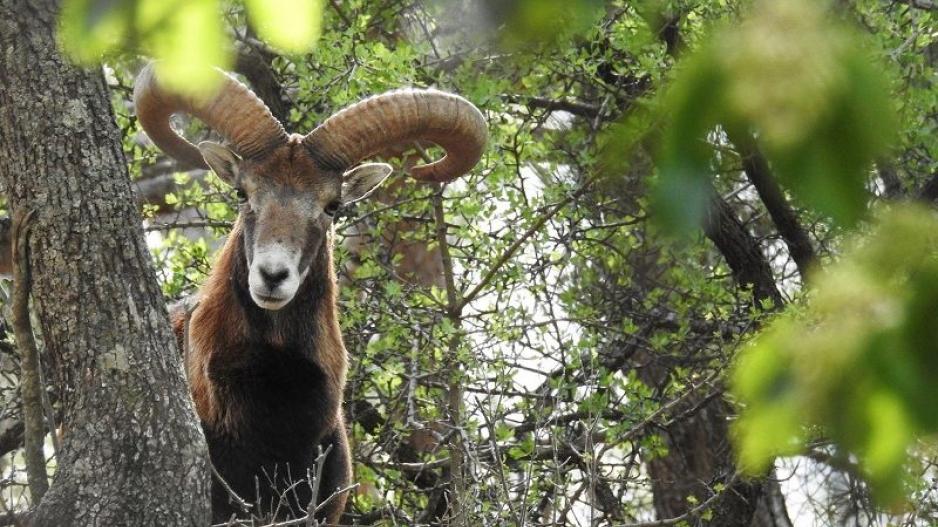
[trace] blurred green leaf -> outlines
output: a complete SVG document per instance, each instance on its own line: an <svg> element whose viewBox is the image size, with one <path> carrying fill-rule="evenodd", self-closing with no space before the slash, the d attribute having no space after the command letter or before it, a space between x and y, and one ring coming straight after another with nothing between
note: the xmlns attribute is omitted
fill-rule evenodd
<svg viewBox="0 0 938 527"><path fill-rule="evenodd" d="M484 0L484 4L492 21L504 27L500 33L502 43L509 47L518 47L529 46L533 43L553 45L559 43L570 36L590 29L604 12L603 0Z"/></svg>
<svg viewBox="0 0 938 527"><path fill-rule="evenodd" d="M732 377L733 392L746 408L736 426L741 466L755 475L769 467L775 456L803 450L808 428L815 427L856 457L880 500L893 505L904 496L909 453L916 438L938 432L938 421L934 414L934 401L938 399L938 388L932 380L938 376L938 364L933 316L938 305L938 218L933 211L907 204L882 213L870 234L856 239L841 261L811 279L817 287L806 307L791 309L772 323L739 358Z"/></svg>
<svg viewBox="0 0 938 527"><path fill-rule="evenodd" d="M212 65L229 70L232 64L232 50L229 38L225 32L222 6L220 0L66 0L62 8L60 37L64 50L76 61L87 64L97 62L105 56L125 52L148 54L160 60L158 67L161 80L176 91L201 96L208 96L218 78L212 74ZM271 1L249 0L248 5L250 18L261 36L276 46L292 52L307 51L312 48L321 30L322 0L279 0Z"/></svg>
<svg viewBox="0 0 938 527"><path fill-rule="evenodd" d="M162 60L157 65L161 81L173 89L185 93L208 96L218 77L212 74L212 65L226 69L230 67L231 60L220 14L220 6L218 0L191 0L179 3L162 0L141 0L137 7L136 29L145 37L143 43L148 53Z"/></svg>
<svg viewBox="0 0 938 527"><path fill-rule="evenodd" d="M321 32L321 16L323 5L323 0L247 0L248 12L251 22L256 28L260 37L269 42L274 46L289 52L300 53L309 51L314 47Z"/></svg>
<svg viewBox="0 0 938 527"><path fill-rule="evenodd" d="M75 60L82 63L92 63L100 60L102 56L129 39L136 2L130 1L85 0L68 0L63 3L59 36L64 50Z"/></svg>
<svg viewBox="0 0 938 527"><path fill-rule="evenodd" d="M732 137L755 133L779 178L796 196L844 225L853 225L864 213L868 198L865 186L872 161L886 150L894 136L895 118L886 80L863 48L860 37L826 12L826 3L798 0L787 2L759 1L741 24L720 29L709 42L687 58L679 68L673 86L663 99L669 122L662 136L659 151L659 181L655 207L666 226L685 231L702 219L714 152L709 143L726 143L725 131Z"/></svg>

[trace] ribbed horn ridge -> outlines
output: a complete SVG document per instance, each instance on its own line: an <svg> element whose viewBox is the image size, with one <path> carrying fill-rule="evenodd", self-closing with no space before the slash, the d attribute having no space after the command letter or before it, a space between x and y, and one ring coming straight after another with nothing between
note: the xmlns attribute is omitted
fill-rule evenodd
<svg viewBox="0 0 938 527"><path fill-rule="evenodd" d="M471 103L459 96L435 90L404 89L390 92L372 97L339 111L307 135L304 140L311 152L324 166L338 170L344 170L388 146L410 141L423 140L435 143L446 151L445 157L432 163L415 167L410 170L411 175L418 180L441 182L452 180L468 172L481 158L488 136L486 124L481 112Z"/></svg>
<svg viewBox="0 0 938 527"><path fill-rule="evenodd" d="M159 83L156 77L154 63L149 63L136 78L134 90L134 101L138 119L152 141L162 150L188 168L207 168L200 152L194 145L180 136L171 128L169 118L173 113L184 112L196 117L230 141L238 154L247 158L255 157L286 141L287 135L283 127L271 113L264 103L248 88L232 77L219 70L215 70L221 78L220 86L215 96L204 100L171 92Z"/></svg>

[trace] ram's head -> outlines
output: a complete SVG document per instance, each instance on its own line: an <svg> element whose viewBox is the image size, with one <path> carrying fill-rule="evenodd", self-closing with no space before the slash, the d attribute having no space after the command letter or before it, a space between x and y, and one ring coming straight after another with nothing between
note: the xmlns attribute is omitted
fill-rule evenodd
<svg viewBox="0 0 938 527"><path fill-rule="evenodd" d="M290 302L328 238L333 216L343 206L365 197L391 173L391 166L381 163L358 163L387 147L411 141L430 141L447 151L441 160L409 170L417 180L443 182L461 176L479 161L488 136L483 117L475 106L458 96L434 90L403 89L376 96L339 111L306 135L288 134L260 99L234 78L218 70L221 87L215 96L203 101L169 92L157 79L153 63L137 77L134 94L138 119L154 143L184 166L210 168L238 191L244 250L249 271L248 284L252 300L263 309L277 310ZM195 146L176 133L170 126L170 115L181 111L197 117L231 142L229 146L206 141Z"/></svg>

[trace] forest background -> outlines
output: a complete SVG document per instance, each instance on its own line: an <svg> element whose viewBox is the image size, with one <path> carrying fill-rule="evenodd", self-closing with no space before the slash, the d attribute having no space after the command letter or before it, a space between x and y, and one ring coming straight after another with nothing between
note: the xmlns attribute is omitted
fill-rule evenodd
<svg viewBox="0 0 938 527"><path fill-rule="evenodd" d="M938 6L930 0L746 1L333 0L320 2L66 2L59 36L68 59L103 72L157 278L166 303L195 293L237 211L235 193L207 172L180 172L141 132L131 104L133 79L150 55L162 58L181 89L206 90L198 77L205 64L218 64L241 75L290 131L305 132L348 103L398 87L435 87L461 94L484 111L491 140L482 162L465 177L444 187L409 182L406 168L437 152L429 145L404 145L382 154L397 170L377 197L345 212L337 227L341 320L351 362L346 402L358 485L342 523L359 525L558 525L636 526L934 525L938 520L934 435L938 286L938 162L936 158ZM10 341L3 347L5 384L0 450L3 454L2 507L18 513L38 504L25 480L17 346ZM77 378L45 374L46 414L55 425L81 424L60 402ZM45 450L50 477L60 468L52 433ZM212 137L197 121L178 121L192 139ZM24 8L3 0L0 16ZM146 491L148 478L137 473L133 484ZM42 333L56 334L39 315ZM185 399L174 384L165 393Z"/></svg>

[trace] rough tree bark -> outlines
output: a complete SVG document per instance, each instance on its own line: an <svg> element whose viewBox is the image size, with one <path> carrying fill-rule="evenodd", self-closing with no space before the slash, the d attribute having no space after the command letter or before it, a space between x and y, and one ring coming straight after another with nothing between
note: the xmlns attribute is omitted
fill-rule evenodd
<svg viewBox="0 0 938 527"><path fill-rule="evenodd" d="M752 237L738 218L731 205L718 196L714 196L711 201L710 208L703 226L705 235L712 241L726 261L732 271L735 281L741 286L752 289L755 302L771 301L776 307L780 307L783 302L781 295L776 286L772 271L764 257L757 241Z"/></svg>
<svg viewBox="0 0 938 527"><path fill-rule="evenodd" d="M701 525L748 527L791 527L778 481L772 477L751 479L737 476L728 423L735 412L725 398L717 397L704 403L696 413L672 424L662 431L662 439L668 448L668 455L650 459L646 462L650 476L656 513L661 519L681 517L695 506L687 498L692 495L702 501L709 497L710 487L716 483L727 485L723 498L716 503L711 522L700 521ZM765 302L779 308L783 302L770 268L759 248L758 244L738 218L730 205L717 196L713 196L703 230L725 259L739 285L752 291L757 307ZM648 371L645 375L654 386L654 378L662 378L663 372ZM699 405L700 401L692 399L686 403L690 408Z"/></svg>
<svg viewBox="0 0 938 527"><path fill-rule="evenodd" d="M64 408L63 447L50 491L28 519L32 525L208 525L209 514L209 476L207 449L187 393L172 335L141 228L106 85L101 71L76 69L58 54L55 34L57 1L0 0L0 176L4 177L13 209L35 209L29 241L33 299L59 399Z"/></svg>

